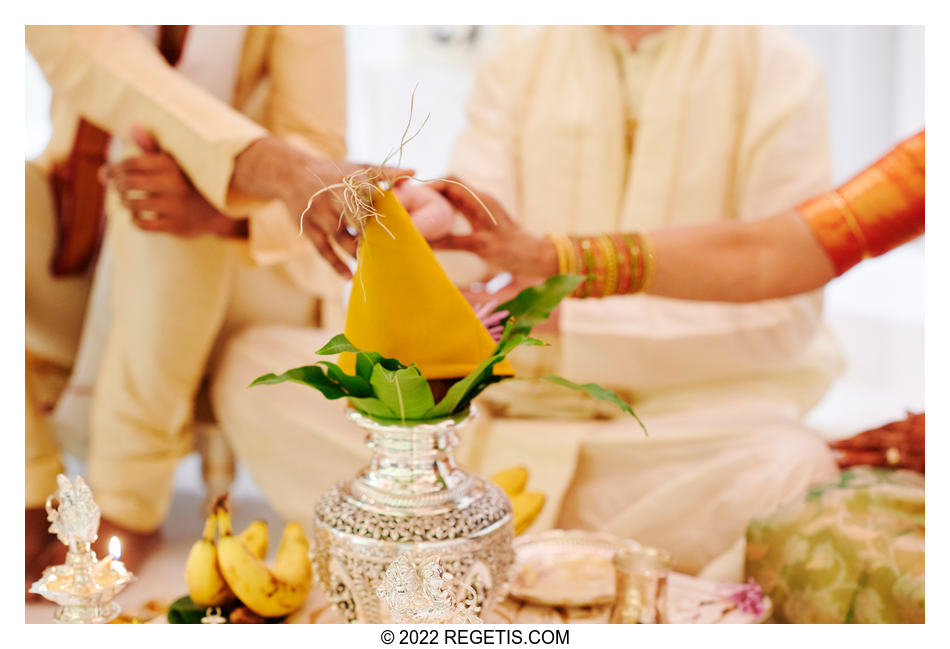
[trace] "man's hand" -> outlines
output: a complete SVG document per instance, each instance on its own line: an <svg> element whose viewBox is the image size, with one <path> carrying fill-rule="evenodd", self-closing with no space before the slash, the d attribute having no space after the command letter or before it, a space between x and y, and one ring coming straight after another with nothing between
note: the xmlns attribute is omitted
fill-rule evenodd
<svg viewBox="0 0 950 649"><path fill-rule="evenodd" d="M414 193L434 192L442 197L467 220L472 229L471 234L459 235L448 233L438 238L430 237L430 243L434 249L462 250L474 253L497 269L506 270L516 276L531 277L548 277L557 274L559 269L556 251L552 242L546 238L534 236L512 220L500 203L488 194L474 192L462 186L458 180L453 178L413 188ZM415 202L431 212L418 216L409 210L415 221L424 217L429 219L442 218L437 201L433 198L416 197Z"/></svg>
<svg viewBox="0 0 950 649"><path fill-rule="evenodd" d="M313 156L277 138L268 136L254 142L237 156L231 182L232 189L257 198L282 200L295 223L301 223L303 230L320 253L342 277L348 278L352 275L345 260L347 256L354 257L357 247L357 230L347 227L342 218L343 208L343 188L339 186L346 177L356 174L355 179L380 180L370 177L374 168L370 165L360 165ZM411 176L413 172L389 168L383 168L384 179L393 180L401 176Z"/></svg>
<svg viewBox="0 0 950 649"><path fill-rule="evenodd" d="M225 237L247 237L247 219L232 218L221 213L199 193L180 169L172 156L162 151L153 137L137 124L132 130L133 139L143 151L141 155L104 167L101 174L104 181L112 182L116 186L122 203L131 210L134 224L143 230L166 233L187 238L209 235Z"/></svg>

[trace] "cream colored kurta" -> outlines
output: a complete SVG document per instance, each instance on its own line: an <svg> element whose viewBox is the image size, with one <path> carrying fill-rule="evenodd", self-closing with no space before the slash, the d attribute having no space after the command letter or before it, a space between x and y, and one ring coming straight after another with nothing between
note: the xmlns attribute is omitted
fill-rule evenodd
<svg viewBox="0 0 950 649"><path fill-rule="evenodd" d="M741 539L747 522L835 470L826 443L799 423L801 413L816 402L840 367L839 355L820 323L820 294L746 305L682 302L639 296L567 301L553 347L520 349L512 359L517 371L526 376L556 372L575 381L597 381L631 395L651 434L646 439L631 419L616 417L616 410L556 387L515 381L495 385L482 400L483 418L462 436L461 461L484 475L513 464L524 464L532 471L528 489L545 491L548 503L531 530L554 526L604 529L670 550L678 570L697 573ZM495 194L514 216L534 231L595 232L768 216L828 187L830 178L820 67L801 45L782 32L770 28L677 27L646 40L639 52L623 51L604 30L592 26L518 29L479 67L469 104L469 125L458 141L452 170L474 187ZM368 458L358 431L342 418L342 407L297 384L243 389L255 376L304 363L336 330L310 331L273 327L247 331L233 341L212 390L220 422L247 454L255 479L282 514L308 521L316 495L352 473ZM444 257L460 282L482 276L480 261L454 254ZM627 157L625 135L628 118L637 120L632 157ZM740 562L719 567L718 577L740 578ZM252 434L265 427L283 442L267 443ZM487 412L501 410L520 416L492 417Z"/></svg>
<svg viewBox="0 0 950 649"><path fill-rule="evenodd" d="M829 187L830 173L823 85L819 65L798 42L776 28L677 27L646 38L634 52L599 27L517 29L479 71L469 106L470 124L456 147L453 170L473 186L496 195L530 230L582 233L643 230L728 219L751 219L769 216ZM651 417L651 438L644 441L633 422L619 420L577 433L578 464L557 524L609 530L669 548L683 568L697 571L742 534L745 521L833 469L832 457L820 440L797 424L798 417L817 402L842 364L838 351L820 321L821 292L808 295L744 305L684 302L647 296L565 301L553 363L539 362L543 349L522 355L523 371L540 374L555 371L578 382L595 381L632 395L639 413ZM495 386L487 399L537 417L560 398L550 387ZM480 440L497 457L511 441L490 435ZM634 135L628 156L625 126ZM688 519L696 534L675 524ZM544 439L536 435L535 445L541 457Z"/></svg>
<svg viewBox="0 0 950 649"><path fill-rule="evenodd" d="M530 230L578 233L643 230L728 219L766 217L830 186L830 170L822 79L818 65L796 40L774 28L676 27L646 38L643 52L624 52L619 63L617 43L604 29L571 27L518 29L480 69L469 104L470 123L457 145L451 169L472 185L495 195ZM566 301L561 318L561 353L557 370L578 380L594 380L635 391L640 402L669 397L682 405L684 388L698 399L705 390L749 389L791 399L804 411L822 395L841 362L820 323L820 293L747 305L689 303L643 295ZM625 127L629 118L637 121L632 157L625 152Z"/></svg>
<svg viewBox="0 0 950 649"><path fill-rule="evenodd" d="M176 160L201 193L225 213L250 217L251 239L245 244L206 238L190 240L138 231L112 191L107 197L108 231L105 250L114 265L105 348L93 397L88 476L105 516L134 529L153 530L161 521L169 503L171 481L177 460L190 446L189 426L194 400L212 347L221 332L259 321L313 322L313 295L339 295L340 283L306 241L297 239L294 221L280 203L251 201L228 190L235 156L268 131L320 155L338 158L344 155L345 93L342 28L257 26L247 27L229 64L227 54L235 27L197 27L185 46L181 70L172 70L138 29L115 27L30 27L26 41L53 89L53 137L45 154L33 165L37 195L44 195L40 174L68 153L80 115L124 140L133 121L143 124ZM48 286L62 283L48 277L27 287L28 347L32 352L67 364L75 352L75 331L32 319L31 296L42 297ZM51 249L40 247L28 252L27 263L43 269ZM28 185L27 220L50 219L49 214L33 214ZM28 478L36 501L48 494ZM73 338L65 344L58 340L63 329ZM232 66L213 77L214 66ZM206 49L218 30L217 48ZM341 321L331 310L329 320Z"/></svg>

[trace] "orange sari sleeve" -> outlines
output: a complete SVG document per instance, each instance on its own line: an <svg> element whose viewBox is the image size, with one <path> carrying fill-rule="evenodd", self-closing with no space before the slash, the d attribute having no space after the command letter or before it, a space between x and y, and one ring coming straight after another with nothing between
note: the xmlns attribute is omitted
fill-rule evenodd
<svg viewBox="0 0 950 649"><path fill-rule="evenodd" d="M840 275L865 258L878 256L923 234L925 230L925 133L922 131L901 143L881 159L837 189L803 203L798 209L812 229Z"/></svg>

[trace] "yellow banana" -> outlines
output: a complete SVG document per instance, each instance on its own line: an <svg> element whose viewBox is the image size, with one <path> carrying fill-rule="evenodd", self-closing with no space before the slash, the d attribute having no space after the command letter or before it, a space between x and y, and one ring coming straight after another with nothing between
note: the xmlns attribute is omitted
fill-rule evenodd
<svg viewBox="0 0 950 649"><path fill-rule="evenodd" d="M247 526L243 532L238 536L239 540L247 547L249 551L257 557L262 559L266 556L268 548L268 527L266 522L262 520L256 520Z"/></svg>
<svg viewBox="0 0 950 649"><path fill-rule="evenodd" d="M217 560L217 551L214 540L215 524L215 517L212 513L205 522L202 538L194 543L186 560L185 573L185 580L189 595L198 606L220 606L232 600L234 596L219 570Z"/></svg>
<svg viewBox="0 0 950 649"><path fill-rule="evenodd" d="M527 530L537 517L542 509L545 501L545 496L541 493L524 491L529 477L528 470L522 466L518 466L500 471L492 476L491 480L503 490L512 503L514 528L516 536Z"/></svg>
<svg viewBox="0 0 950 649"><path fill-rule="evenodd" d="M218 566L217 551L214 539L216 517L213 512L205 522L202 538L194 543L186 560L185 580L189 595L196 604L203 606L219 606L234 600L234 595L224 579ZM253 555L261 559L266 555L268 544L268 530L266 522L258 520L251 523L238 537Z"/></svg>
<svg viewBox="0 0 950 649"><path fill-rule="evenodd" d="M312 577L312 568L309 556L309 544L301 526L295 522L286 525L277 553L276 565L273 570L269 569L261 558L254 556L242 542L231 534L230 516L225 503L220 503L216 508L218 531L218 563L221 573L233 592L243 604L256 613L264 617L282 617L298 609L309 593Z"/></svg>
<svg viewBox="0 0 950 649"><path fill-rule="evenodd" d="M544 494L536 492L523 492L511 498L514 522L515 534L518 535L525 531L534 521L542 510L545 500Z"/></svg>
<svg viewBox="0 0 950 649"><path fill-rule="evenodd" d="M491 477L491 481L501 488L510 499L523 491L527 483L528 477L528 472L526 468L522 466L517 466L498 472Z"/></svg>

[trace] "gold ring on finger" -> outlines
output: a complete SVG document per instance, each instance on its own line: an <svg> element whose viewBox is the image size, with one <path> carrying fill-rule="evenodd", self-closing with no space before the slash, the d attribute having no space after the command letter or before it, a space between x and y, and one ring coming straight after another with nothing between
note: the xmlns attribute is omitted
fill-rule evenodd
<svg viewBox="0 0 950 649"><path fill-rule="evenodd" d="M885 454L885 458L887 463L892 466L898 465L901 460L901 456L900 452L898 448L893 446L888 448Z"/></svg>

